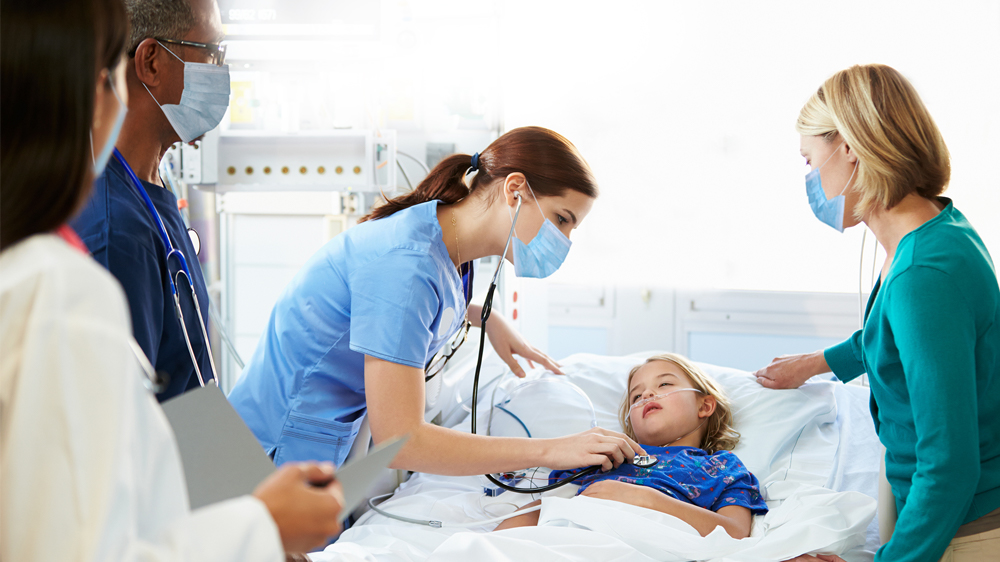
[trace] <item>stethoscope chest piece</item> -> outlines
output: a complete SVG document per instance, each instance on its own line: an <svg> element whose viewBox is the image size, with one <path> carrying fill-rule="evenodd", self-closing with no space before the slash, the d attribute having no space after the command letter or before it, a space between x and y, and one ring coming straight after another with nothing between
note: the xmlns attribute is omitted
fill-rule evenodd
<svg viewBox="0 0 1000 562"><path fill-rule="evenodd" d="M658 463L658 459L654 456L646 455L636 455L633 460L633 465L640 468L649 468L654 466Z"/></svg>

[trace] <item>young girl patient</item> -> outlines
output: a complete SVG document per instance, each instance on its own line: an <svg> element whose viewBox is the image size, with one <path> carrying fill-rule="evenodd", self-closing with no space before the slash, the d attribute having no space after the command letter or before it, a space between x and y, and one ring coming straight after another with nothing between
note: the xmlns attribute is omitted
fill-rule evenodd
<svg viewBox="0 0 1000 562"><path fill-rule="evenodd" d="M739 434L732 429L733 420L729 402L721 388L706 374L684 357L674 354L653 356L629 372L627 391L620 409L620 418L626 434L640 443L651 458L647 464L638 455L634 462L651 465L644 468L628 462L610 471L590 474L573 482L581 484L578 495L615 500L663 512L684 520L705 537L719 525L732 537L739 539L749 537L752 515L767 513L767 507L760 494L758 481L730 450L738 444ZM537 524L540 514L536 511L505 520L496 530ZM549 480L562 479L576 471L553 471Z"/></svg>

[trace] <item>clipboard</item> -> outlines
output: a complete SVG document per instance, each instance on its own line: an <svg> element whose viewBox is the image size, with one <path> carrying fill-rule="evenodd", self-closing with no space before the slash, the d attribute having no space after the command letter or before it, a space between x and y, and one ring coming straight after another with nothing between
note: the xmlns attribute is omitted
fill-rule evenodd
<svg viewBox="0 0 1000 562"><path fill-rule="evenodd" d="M190 504L193 509L249 494L276 469L272 461L220 389L214 383L187 392L162 404L162 408L174 432L182 461ZM388 467L408 438L404 436L385 443L370 452L367 456L346 464L337 470L336 477L342 484L345 501L340 517L341 521L366 499L370 489L384 469Z"/></svg>

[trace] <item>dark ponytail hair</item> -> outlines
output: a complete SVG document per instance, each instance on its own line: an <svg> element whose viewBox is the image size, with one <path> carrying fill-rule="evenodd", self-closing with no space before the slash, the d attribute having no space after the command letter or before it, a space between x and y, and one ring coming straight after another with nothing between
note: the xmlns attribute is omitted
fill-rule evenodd
<svg viewBox="0 0 1000 562"><path fill-rule="evenodd" d="M1 0L0 89L2 93L0 124L0 168L3 172L0 187L0 251L34 234L51 231L65 223L85 200L91 189L93 160L90 135L93 121L97 77L102 69L114 70L120 60L128 32L128 20L122 0Z"/></svg>
<svg viewBox="0 0 1000 562"><path fill-rule="evenodd" d="M502 180L512 173L519 172L525 176L534 194L539 197L561 195L567 190L573 190L593 198L597 197L599 190L589 166L572 143L556 132L540 127L523 127L509 131L490 144L478 157L478 170L468 185L465 180L466 174L473 166L472 156L465 154L454 154L442 160L412 192L386 201L358 222L386 217L411 206L433 200L439 200L446 204L455 203L498 179Z"/></svg>

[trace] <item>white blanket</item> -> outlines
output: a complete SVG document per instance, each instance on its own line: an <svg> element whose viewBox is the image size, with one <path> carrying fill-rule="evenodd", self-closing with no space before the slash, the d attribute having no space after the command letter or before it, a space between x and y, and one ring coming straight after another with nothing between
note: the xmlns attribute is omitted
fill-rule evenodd
<svg viewBox="0 0 1000 562"><path fill-rule="evenodd" d="M555 560L567 561L684 560L784 560L805 553L834 553L851 562L870 561L877 543L873 520L876 506L868 477L877 470L877 444L865 406L867 398L837 383L815 381L796 391L771 391L758 386L748 373L706 365L706 369L728 390L743 438L736 452L760 480L770 513L755 517L750 538L733 540L721 528L705 537L676 517L618 502L573 496L577 486L567 486L545 496L538 526L490 533L497 523L466 529L445 527L438 529L393 520L370 512L323 553L310 555L317 561L437 562ZM483 487L493 487L482 477L445 477L417 473L381 507L399 515L456 524L479 521L506 514L536 498L508 492L494 498L484 497ZM614 412L624 392L624 374L642 358L580 355L561 361L567 379L580 386L593 401L599 425L619 430ZM480 425L485 427L491 393L480 392ZM571 420L584 419L583 412L561 413ZM457 419L456 429L468 431L468 419ZM505 378L503 393L521 382ZM530 372L529 380L545 375Z"/></svg>
<svg viewBox="0 0 1000 562"><path fill-rule="evenodd" d="M470 560L513 562L532 560L590 561L651 560L667 562L697 560L740 561L784 560L805 553L838 553L850 562L867 558L861 550L865 541L865 531L875 512L875 500L858 492L835 492L821 487L794 482L776 482L768 488L770 513L755 517L751 537L736 541L720 528L703 538L690 525L672 516L618 502L584 497L545 497L538 526L488 533L495 523L472 529L445 528L437 529L394 521L371 512L324 552L311 556L317 561L466 562ZM406 516L461 523L483 520L514 508L502 505L509 500L524 504L532 499L507 493L484 501L477 478L452 478L418 475L383 506L386 510Z"/></svg>

